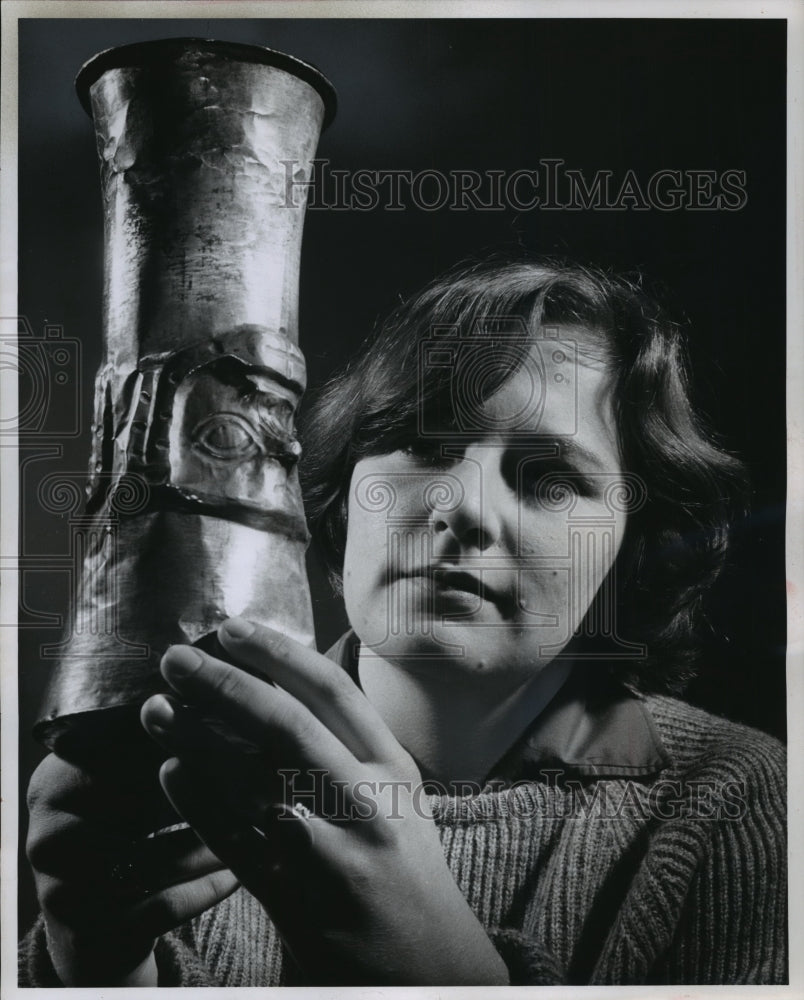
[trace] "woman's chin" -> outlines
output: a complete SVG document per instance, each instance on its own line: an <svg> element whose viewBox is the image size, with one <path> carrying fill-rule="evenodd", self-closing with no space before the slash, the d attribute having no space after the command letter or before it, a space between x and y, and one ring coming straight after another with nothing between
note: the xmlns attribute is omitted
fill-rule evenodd
<svg viewBox="0 0 804 1000"><path fill-rule="evenodd" d="M520 636L501 636L499 630L492 630L490 634L482 635L483 629L441 625L426 631L414 631L400 635L386 635L380 642L372 642L361 636L365 657L375 656L415 673L434 673L444 676L448 674L465 677L493 677L524 681L531 678L562 652L563 646L556 635L556 644L550 646L550 637L539 635L539 640L523 644Z"/></svg>

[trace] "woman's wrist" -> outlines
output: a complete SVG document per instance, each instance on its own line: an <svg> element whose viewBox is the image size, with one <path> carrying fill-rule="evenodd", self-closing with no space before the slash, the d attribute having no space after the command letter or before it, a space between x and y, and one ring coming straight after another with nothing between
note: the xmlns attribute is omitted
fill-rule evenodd
<svg viewBox="0 0 804 1000"><path fill-rule="evenodd" d="M95 986L112 987L154 987L158 985L159 974L153 949L135 968L115 974L108 969L108 962L103 963L103 967L88 962L84 959L77 962L72 960L56 962L51 953L51 962L60 981L65 987L91 987ZM107 969L109 974L104 974Z"/></svg>
<svg viewBox="0 0 804 1000"><path fill-rule="evenodd" d="M426 944L427 958L418 965L421 985L468 985L475 986L510 985L510 976L508 966L484 927L455 883L451 883L437 893L441 901L437 912L431 911L426 923L428 928Z"/></svg>
<svg viewBox="0 0 804 1000"><path fill-rule="evenodd" d="M510 985L510 979L508 967L483 927L471 911L465 925L455 929L457 933L454 939L458 942L457 954L451 963L454 969L460 969L460 978L455 981L454 985L486 986L491 985ZM440 945L436 944L436 949L440 951Z"/></svg>
<svg viewBox="0 0 804 1000"><path fill-rule="evenodd" d="M69 939L71 935L54 932L46 918L44 924L46 949L55 973L61 983L68 987L154 987L158 985L158 974L153 941L149 949L146 945L136 953L131 950L130 941L118 948L113 941L97 942L91 946L81 946Z"/></svg>
<svg viewBox="0 0 804 1000"><path fill-rule="evenodd" d="M476 948L468 941L462 950L463 954L461 964L461 977L454 985L489 986L509 986L511 981L507 965L488 937L484 935L485 941L478 941Z"/></svg>
<svg viewBox="0 0 804 1000"><path fill-rule="evenodd" d="M116 983L114 985L121 987L153 987L159 985L159 975L156 961L155 952L152 950L139 966L126 975Z"/></svg>

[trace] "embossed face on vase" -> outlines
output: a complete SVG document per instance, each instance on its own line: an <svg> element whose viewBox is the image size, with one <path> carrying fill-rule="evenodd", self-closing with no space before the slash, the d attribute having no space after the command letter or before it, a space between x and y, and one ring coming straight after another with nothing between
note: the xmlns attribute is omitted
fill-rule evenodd
<svg viewBox="0 0 804 1000"><path fill-rule="evenodd" d="M359 638L375 655L419 669L499 672L525 680L563 652L615 561L625 530L624 480L611 397L610 377L602 364L575 359L570 341L584 331L562 330L555 344L534 346L519 369L480 405L473 405L466 433L418 436L391 453L367 457L356 464L351 482L343 590L349 618Z"/></svg>
<svg viewBox="0 0 804 1000"><path fill-rule="evenodd" d="M185 378L176 391L169 442L170 483L181 491L215 502L235 501L262 509L283 506L283 496L288 487L289 472L294 468L301 450L294 433L293 420L297 400L293 394L268 376L235 362L216 362L197 370Z"/></svg>

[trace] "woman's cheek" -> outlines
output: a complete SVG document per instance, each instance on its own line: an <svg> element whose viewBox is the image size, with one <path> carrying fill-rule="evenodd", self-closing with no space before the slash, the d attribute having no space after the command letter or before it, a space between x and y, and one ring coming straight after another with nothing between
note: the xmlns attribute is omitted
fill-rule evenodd
<svg viewBox="0 0 804 1000"><path fill-rule="evenodd" d="M384 526L377 526L375 518L367 517L364 512L359 524L350 519L344 563L343 582L344 603L350 623L359 635L375 630L385 624L376 620L381 610L385 608L386 602L380 589L386 578L386 547Z"/></svg>
<svg viewBox="0 0 804 1000"><path fill-rule="evenodd" d="M601 518L599 509L590 505L584 507L579 504L570 512L535 512L522 520L518 551L525 564L531 563L530 568L519 574L518 603L524 625L532 625L550 648L557 641L567 641L581 623L613 563L620 546L624 525L609 516ZM547 618L554 618L555 624L549 626ZM540 565L532 566L536 559Z"/></svg>

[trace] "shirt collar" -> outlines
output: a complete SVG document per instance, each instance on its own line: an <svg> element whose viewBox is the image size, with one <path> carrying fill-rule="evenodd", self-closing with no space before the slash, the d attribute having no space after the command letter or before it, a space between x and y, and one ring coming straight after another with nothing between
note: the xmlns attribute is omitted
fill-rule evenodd
<svg viewBox="0 0 804 1000"><path fill-rule="evenodd" d="M541 770L554 769L570 775L599 778L644 777L654 775L669 765L671 760L643 700L610 675L604 666L590 662L575 663L568 679L534 722L494 769L488 780L512 781L538 775ZM339 664L359 683L357 666L360 643L353 631L348 631L325 654Z"/></svg>

